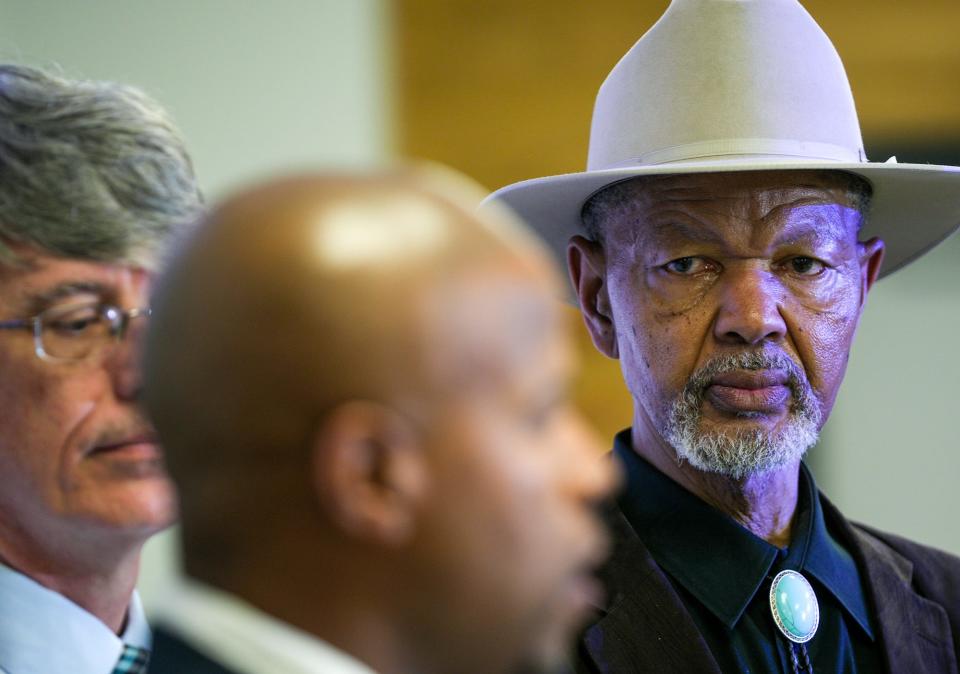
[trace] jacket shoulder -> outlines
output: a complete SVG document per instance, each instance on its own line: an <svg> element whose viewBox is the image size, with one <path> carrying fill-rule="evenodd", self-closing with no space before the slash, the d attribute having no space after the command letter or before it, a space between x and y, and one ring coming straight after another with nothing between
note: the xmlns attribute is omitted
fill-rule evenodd
<svg viewBox="0 0 960 674"><path fill-rule="evenodd" d="M921 590L925 587L936 587L940 592L952 593L951 604L960 603L960 557L939 549L912 541L904 537L883 531L858 523L851 523L853 528L862 538L871 539L895 552L910 562L913 567L913 584Z"/></svg>
<svg viewBox="0 0 960 674"><path fill-rule="evenodd" d="M863 554L884 558L895 566L904 583L916 594L940 606L945 613L950 626L956 652L960 653L960 557L926 545L920 544L898 535L880 531L862 524L850 523Z"/></svg>

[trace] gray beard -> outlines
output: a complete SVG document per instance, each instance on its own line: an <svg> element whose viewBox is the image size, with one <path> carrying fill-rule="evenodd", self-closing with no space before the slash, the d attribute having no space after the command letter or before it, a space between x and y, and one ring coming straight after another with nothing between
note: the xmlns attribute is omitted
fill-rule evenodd
<svg viewBox="0 0 960 674"><path fill-rule="evenodd" d="M697 469L738 479L767 472L800 460L806 451L817 442L821 418L817 397L800 367L782 352L760 351L721 356L713 359L693 374L684 388L667 412L665 426L660 433L675 449L680 460L685 460ZM733 371L762 369L780 370L787 373L792 400L788 416L776 430L770 432L759 429L706 432L701 427L705 391L715 376Z"/></svg>

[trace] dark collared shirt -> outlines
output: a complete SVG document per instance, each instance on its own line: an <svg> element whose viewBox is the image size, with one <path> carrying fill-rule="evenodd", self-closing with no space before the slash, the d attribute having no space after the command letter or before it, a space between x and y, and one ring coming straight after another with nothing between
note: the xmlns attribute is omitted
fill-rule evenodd
<svg viewBox="0 0 960 674"><path fill-rule="evenodd" d="M783 550L773 546L673 482L632 450L629 430L617 435L614 451L626 468L627 484L619 503L624 515L670 579L698 627L723 672L792 672L790 644L779 632L771 615L768 598L772 579L780 570L791 569L801 572L813 586L820 608L820 627L806 646L815 673L882 672L883 655L876 641L860 576L852 556L826 527L815 482L806 467L802 465L791 546Z"/></svg>

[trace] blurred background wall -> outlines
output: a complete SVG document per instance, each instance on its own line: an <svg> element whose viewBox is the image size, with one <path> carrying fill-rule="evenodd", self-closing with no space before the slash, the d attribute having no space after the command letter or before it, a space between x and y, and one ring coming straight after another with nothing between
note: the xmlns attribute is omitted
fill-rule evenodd
<svg viewBox="0 0 960 674"><path fill-rule="evenodd" d="M276 0L270 3L242 0L85 0L79 3L59 0L0 0L0 58L48 67L59 67L68 76L116 80L141 86L170 110L184 133L207 196L214 199L238 185L277 170L293 170L307 166L357 166L379 161L388 153L392 120L386 55L391 38L385 4L377 0Z"/></svg>
<svg viewBox="0 0 960 674"><path fill-rule="evenodd" d="M593 96L609 69L669 4L666 0L321 0L276 0L270 3L235 0L87 0L83 2L0 0L0 58L46 66L57 65L70 75L119 80L142 86L172 111L188 139L202 183L211 198L266 173L305 167L369 166L399 154L437 159L468 173L491 189L521 179L584 169ZM960 531L951 518L959 507L960 447L953 424L960 368L954 355L960 321L960 239L954 239L911 267L878 284L870 299L837 408L810 460L823 489L854 518L960 553ZM847 67L857 101L868 153L874 159L960 164L960 4L954 0L843 0L808 0L803 3L831 37ZM594 353L572 309L585 366L576 391L580 403L606 437L630 423L630 404L616 364ZM147 596L159 590L171 564L171 536L149 545L143 583Z"/></svg>

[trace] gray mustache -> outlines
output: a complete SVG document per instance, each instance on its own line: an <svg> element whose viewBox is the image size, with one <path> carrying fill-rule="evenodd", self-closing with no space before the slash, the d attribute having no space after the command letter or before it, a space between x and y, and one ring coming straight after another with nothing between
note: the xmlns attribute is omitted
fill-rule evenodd
<svg viewBox="0 0 960 674"><path fill-rule="evenodd" d="M703 399L706 389L716 376L738 371L776 370L787 374L787 385L791 390L794 408L808 409L810 404L815 401L816 397L802 368L792 359L781 351L768 350L758 351L746 351L738 353L724 354L714 357L691 375L681 395L692 403L699 404Z"/></svg>

